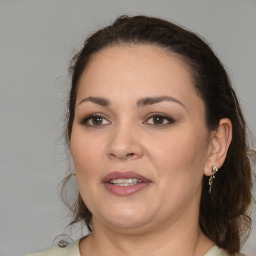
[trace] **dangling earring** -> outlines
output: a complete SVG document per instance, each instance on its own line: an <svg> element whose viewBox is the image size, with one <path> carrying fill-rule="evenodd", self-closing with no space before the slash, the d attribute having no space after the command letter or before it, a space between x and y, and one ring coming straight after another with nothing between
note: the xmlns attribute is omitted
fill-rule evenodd
<svg viewBox="0 0 256 256"><path fill-rule="evenodd" d="M213 181L215 179L215 175L218 170L216 166L213 166L212 169L212 174L209 179L209 195L211 193Z"/></svg>

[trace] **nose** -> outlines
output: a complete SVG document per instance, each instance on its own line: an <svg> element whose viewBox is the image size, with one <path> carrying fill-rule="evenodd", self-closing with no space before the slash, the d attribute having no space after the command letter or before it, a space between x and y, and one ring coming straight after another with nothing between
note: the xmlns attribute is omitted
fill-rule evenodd
<svg viewBox="0 0 256 256"><path fill-rule="evenodd" d="M114 159L122 160L133 159L138 159L142 157L143 155L143 148L140 141L140 133L138 129L125 125L121 125L123 126L116 127L112 132L112 136L110 136L108 148L107 153L109 158Z"/></svg>

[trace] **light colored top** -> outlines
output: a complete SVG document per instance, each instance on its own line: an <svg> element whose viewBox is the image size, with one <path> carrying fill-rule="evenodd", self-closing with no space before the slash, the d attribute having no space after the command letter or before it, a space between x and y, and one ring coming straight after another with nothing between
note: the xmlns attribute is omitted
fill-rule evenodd
<svg viewBox="0 0 256 256"><path fill-rule="evenodd" d="M78 240L64 248L57 247L55 246L40 252L24 255L25 256L81 256L80 254L79 247L79 243L80 239ZM217 246L213 246L205 255L206 256L228 256L228 255L225 251L221 249ZM236 256L247 256L244 254L240 254Z"/></svg>
<svg viewBox="0 0 256 256"><path fill-rule="evenodd" d="M54 246L43 251L35 253L24 255L25 256L81 256L80 254L79 247L79 243L80 239L78 240L64 248L59 248L61 247Z"/></svg>

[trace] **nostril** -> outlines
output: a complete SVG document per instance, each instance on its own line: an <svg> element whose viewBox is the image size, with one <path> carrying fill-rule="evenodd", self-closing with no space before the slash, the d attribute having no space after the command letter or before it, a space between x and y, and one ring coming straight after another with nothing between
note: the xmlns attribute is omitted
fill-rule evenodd
<svg viewBox="0 0 256 256"><path fill-rule="evenodd" d="M134 156L134 153L130 153L126 154L126 157L130 157Z"/></svg>

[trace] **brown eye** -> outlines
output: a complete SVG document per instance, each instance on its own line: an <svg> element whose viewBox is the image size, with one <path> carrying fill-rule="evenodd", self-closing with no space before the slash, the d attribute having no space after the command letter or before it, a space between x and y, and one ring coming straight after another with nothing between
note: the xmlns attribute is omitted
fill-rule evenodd
<svg viewBox="0 0 256 256"><path fill-rule="evenodd" d="M151 125L161 126L162 125L168 125L174 123L175 120L172 118L168 116L160 114L153 114L155 115L151 115L146 121L146 123L150 124Z"/></svg>
<svg viewBox="0 0 256 256"><path fill-rule="evenodd" d="M99 126L110 124L110 122L102 116L97 114L92 114L88 116L83 119L82 119L80 123L83 125L90 127L94 127Z"/></svg>
<svg viewBox="0 0 256 256"><path fill-rule="evenodd" d="M161 116L156 116L152 117L152 120L154 124L163 124L165 120L165 118Z"/></svg>
<svg viewBox="0 0 256 256"><path fill-rule="evenodd" d="M101 125L103 122L103 118L101 117L92 117L91 120L92 125Z"/></svg>

